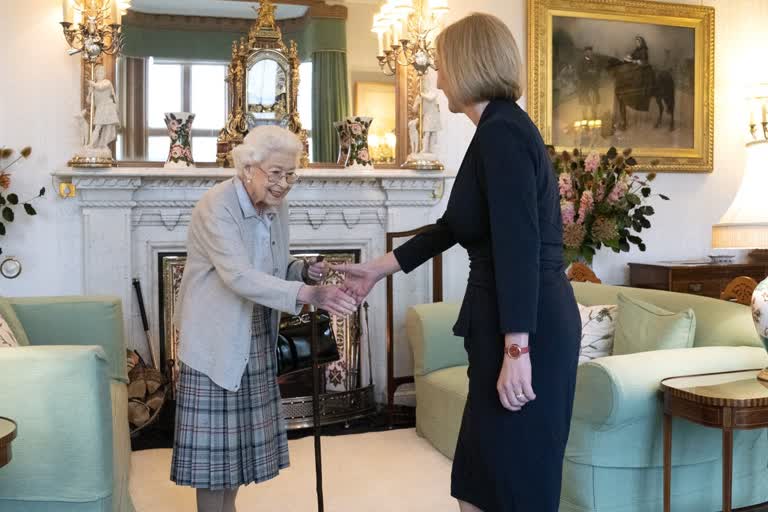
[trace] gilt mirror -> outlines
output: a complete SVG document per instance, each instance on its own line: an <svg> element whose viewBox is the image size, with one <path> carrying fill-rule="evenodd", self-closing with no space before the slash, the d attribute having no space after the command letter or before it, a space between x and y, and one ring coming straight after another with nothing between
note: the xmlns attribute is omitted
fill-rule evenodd
<svg viewBox="0 0 768 512"><path fill-rule="evenodd" d="M233 107L233 99L228 89L228 67L232 61L232 43L248 35L257 18L260 3L240 0L133 0L132 7L122 20L126 46L114 65L114 79L122 120L115 147L115 157L119 165L151 166L162 165L168 154L169 140L164 118L165 112L191 112L196 114L192 127L192 154L197 166L217 166L217 140ZM378 5L362 0L335 2L333 6L317 0L276 0L274 16L286 48L296 45L298 61L296 85L285 53L264 51L249 61L243 75L245 90L242 101L246 129L264 123L289 124L292 100L301 126L306 131L310 166L330 167L337 163L339 139L332 123L354 115L375 117L371 129L371 148L376 166L396 165L400 139L398 127L399 111L396 79L382 74L377 63L377 37L369 28ZM294 85L298 93L291 99L290 94Z"/></svg>

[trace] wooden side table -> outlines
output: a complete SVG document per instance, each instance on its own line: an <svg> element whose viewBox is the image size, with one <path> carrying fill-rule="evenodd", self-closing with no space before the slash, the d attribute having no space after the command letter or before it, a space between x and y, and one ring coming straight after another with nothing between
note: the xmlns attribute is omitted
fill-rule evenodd
<svg viewBox="0 0 768 512"><path fill-rule="evenodd" d="M661 381L661 388L664 394L664 512L670 512L671 482L672 417L677 416L702 425L722 429L723 451L722 484L722 512L732 512L733 431L768 427L768 385L756 379L759 370L751 370L669 378ZM744 511L757 509L753 507L738 509Z"/></svg>
<svg viewBox="0 0 768 512"><path fill-rule="evenodd" d="M11 442L16 438L17 426L13 420L4 417L0 417L0 467L7 465L10 461L12 456L11 449Z"/></svg>

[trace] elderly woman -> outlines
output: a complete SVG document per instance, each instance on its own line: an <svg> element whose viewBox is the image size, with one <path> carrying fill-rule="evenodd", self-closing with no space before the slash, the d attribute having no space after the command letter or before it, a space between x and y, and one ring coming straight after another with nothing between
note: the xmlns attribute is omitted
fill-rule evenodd
<svg viewBox="0 0 768 512"><path fill-rule="evenodd" d="M347 274L346 285L358 299L369 292L376 281L399 270L408 272L459 242L467 250L471 262L467 290L453 333L464 338L469 362L469 390L453 464L451 492L464 512L558 512L562 467L572 411L581 325L573 291L564 273L562 242L563 233L558 186L546 147L534 123L517 104L522 89L521 60L514 37L504 23L490 15L474 14L446 28L436 39L438 62L438 87L446 93L450 112L465 114L477 127L453 186L446 212L436 225L386 255L367 264L340 266Z"/></svg>
<svg viewBox="0 0 768 512"><path fill-rule="evenodd" d="M177 322L180 327L179 358L181 362L171 480L197 489L198 512L233 512L238 486L269 480L290 464L277 380L275 351L279 311L297 314L303 304L311 304L339 315L353 314L356 306L354 299L336 287L314 285L327 271L326 263L305 264L289 256L288 208L284 199L297 179L295 169L303 147L293 132L274 126L255 127L233 152L237 176L211 188L194 208L188 233L186 266L181 284Z"/></svg>

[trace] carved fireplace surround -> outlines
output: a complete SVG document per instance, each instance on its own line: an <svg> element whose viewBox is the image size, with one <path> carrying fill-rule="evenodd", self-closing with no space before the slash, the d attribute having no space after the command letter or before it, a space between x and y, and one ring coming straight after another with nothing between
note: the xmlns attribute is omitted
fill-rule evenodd
<svg viewBox="0 0 768 512"><path fill-rule="evenodd" d="M63 170L53 173L57 180L74 184L82 218L83 290L85 294L106 294L120 297L123 303L127 343L149 361L141 320L131 282L135 277L141 281L154 344L159 344L159 321L158 256L164 253L183 252L192 208L205 191L233 175L233 169L205 168L186 170L167 170L160 168L120 168L106 170ZM433 222L432 209L441 199L446 180L455 176L447 172L396 170L352 171L344 169L300 169L300 181L290 193L291 248L306 251L339 250L359 250L363 262L385 252L385 232L408 230ZM403 375L412 374L412 358L403 331L402 319L408 305L430 301L431 279L426 270L398 280L395 290L396 372ZM373 372L378 401L384 401L386 384L386 295L382 284L375 288L369 298ZM362 378L367 382L369 368L363 363Z"/></svg>

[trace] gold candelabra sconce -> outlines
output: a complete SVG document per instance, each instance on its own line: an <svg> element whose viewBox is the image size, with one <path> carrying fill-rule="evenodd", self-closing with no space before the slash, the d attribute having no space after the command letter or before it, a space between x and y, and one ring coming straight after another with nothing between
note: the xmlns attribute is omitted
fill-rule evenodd
<svg viewBox="0 0 768 512"><path fill-rule="evenodd" d="M81 55L83 64L89 71L87 103L89 107L80 114L81 122L86 125L87 131L81 127L83 145L78 154L71 159L69 164L74 167L108 167L113 164L112 151L108 146L107 137L94 138L95 129L94 116L96 115L94 97L97 64L102 62L104 55L115 56L122 50L124 40L121 31L120 19L131 5L130 0L63 0L63 11L64 21L60 22L66 42L69 46L68 55ZM107 77L101 76L100 82Z"/></svg>
<svg viewBox="0 0 768 512"><path fill-rule="evenodd" d="M397 75L399 67L404 73L415 73L417 104L411 105L409 97L407 127L411 150L406 161L401 167L419 170L441 170L445 168L438 159L434 151L435 142L440 128L440 114L436 99L436 88L427 75L430 69L437 70L434 40L442 25L443 18L449 10L447 0L387 0L373 18L372 32L377 33L378 45L377 59L380 68L386 76Z"/></svg>
<svg viewBox="0 0 768 512"><path fill-rule="evenodd" d="M64 36L70 48L68 55L81 54L84 61L88 62L92 66L100 60L103 55L115 55L121 50L123 42L121 31L120 18L130 6L130 0L64 0L64 21L60 22Z"/></svg>
<svg viewBox="0 0 768 512"><path fill-rule="evenodd" d="M378 35L378 53L377 57L381 70L388 75L394 75L398 66L412 66L420 77L431 68L435 69L435 50L433 44L434 37L441 27L443 17L448 11L447 0L388 0L374 17L372 31Z"/></svg>
<svg viewBox="0 0 768 512"><path fill-rule="evenodd" d="M749 119L749 131L752 141L768 141L768 82L754 87L754 90L750 92L748 99Z"/></svg>

